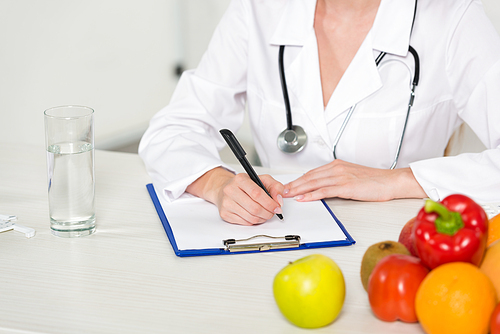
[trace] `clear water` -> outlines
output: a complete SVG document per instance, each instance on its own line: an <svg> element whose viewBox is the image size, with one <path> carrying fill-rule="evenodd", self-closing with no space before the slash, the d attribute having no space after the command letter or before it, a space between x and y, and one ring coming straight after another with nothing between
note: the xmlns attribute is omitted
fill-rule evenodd
<svg viewBox="0 0 500 334"><path fill-rule="evenodd" d="M68 237L82 236L92 234L95 230L94 187L94 151L92 145L87 142L78 142L74 143L61 143L47 147L48 181L49 209L52 233L57 236Z"/></svg>

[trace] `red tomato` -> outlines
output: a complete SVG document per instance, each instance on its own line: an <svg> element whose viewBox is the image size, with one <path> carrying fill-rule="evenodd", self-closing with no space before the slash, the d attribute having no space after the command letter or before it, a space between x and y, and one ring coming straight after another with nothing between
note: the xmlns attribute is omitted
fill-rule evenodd
<svg viewBox="0 0 500 334"><path fill-rule="evenodd" d="M492 314L490 322L490 334L500 334L500 302L495 308Z"/></svg>
<svg viewBox="0 0 500 334"><path fill-rule="evenodd" d="M399 254L394 254L385 257L377 263L370 276L368 286L368 292L370 305L374 314L380 319L389 322L399 320L406 322L418 322L415 309L415 297L419 286L429 271L426 267L422 265L420 259L414 256Z"/></svg>

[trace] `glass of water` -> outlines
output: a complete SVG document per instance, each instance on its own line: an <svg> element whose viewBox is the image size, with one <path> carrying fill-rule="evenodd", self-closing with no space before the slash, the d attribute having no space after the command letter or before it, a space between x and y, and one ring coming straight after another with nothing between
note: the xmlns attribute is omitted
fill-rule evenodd
<svg viewBox="0 0 500 334"><path fill-rule="evenodd" d="M94 112L91 108L80 106L62 106L49 109L44 112L48 173L48 189L50 224L52 234L61 237L78 237L92 234L96 231L94 200Z"/></svg>

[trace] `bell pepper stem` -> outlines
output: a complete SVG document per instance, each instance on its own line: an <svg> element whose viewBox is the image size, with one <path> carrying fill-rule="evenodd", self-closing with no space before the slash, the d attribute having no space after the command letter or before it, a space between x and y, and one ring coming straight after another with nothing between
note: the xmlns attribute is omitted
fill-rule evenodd
<svg viewBox="0 0 500 334"><path fill-rule="evenodd" d="M460 229L464 227L463 221L459 212L450 211L450 210L440 203L431 200L427 200L424 207L425 212L430 213L436 213L438 216L435 221L436 228L437 232L444 234L452 236L457 233Z"/></svg>

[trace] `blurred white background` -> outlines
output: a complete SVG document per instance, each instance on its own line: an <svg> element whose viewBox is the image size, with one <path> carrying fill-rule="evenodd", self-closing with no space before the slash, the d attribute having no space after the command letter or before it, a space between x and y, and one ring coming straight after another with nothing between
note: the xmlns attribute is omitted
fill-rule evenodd
<svg viewBox="0 0 500 334"><path fill-rule="evenodd" d="M95 144L98 149L115 149L137 142L146 128L151 117L168 103L177 81L174 69L180 60L186 69L195 67L206 47L217 23L227 7L230 0L43 0L0 0L0 142L20 142L44 146L43 111L49 107L67 104L91 106L95 111Z"/></svg>
<svg viewBox="0 0 500 334"><path fill-rule="evenodd" d="M43 0L0 0L0 143L26 143L44 147L43 111L50 107L67 104L84 105L94 108L96 127L95 138L96 148L120 150L132 146L132 151L145 130L151 117L168 103L176 83L175 67L180 63L187 69L196 67L209 41L215 26L224 12L230 0ZM500 0L484 0L485 7L496 28L500 32ZM252 139L246 124L238 135L245 143ZM470 150L481 145L471 137L467 141Z"/></svg>

